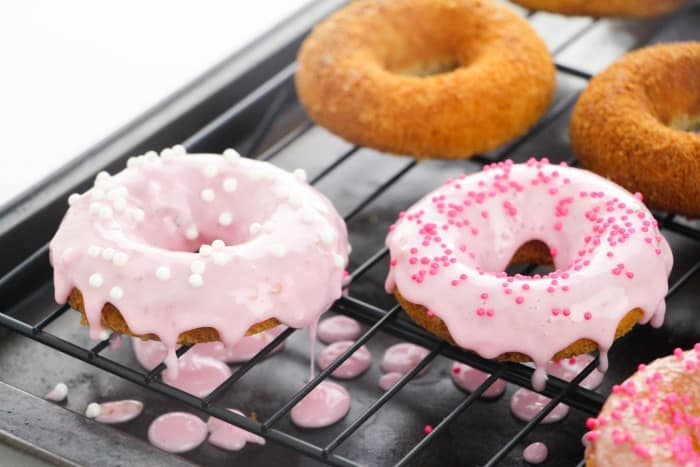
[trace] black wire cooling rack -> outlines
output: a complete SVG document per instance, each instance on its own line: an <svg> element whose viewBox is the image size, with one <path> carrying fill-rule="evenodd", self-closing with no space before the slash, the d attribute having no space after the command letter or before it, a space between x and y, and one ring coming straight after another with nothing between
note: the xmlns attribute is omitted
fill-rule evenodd
<svg viewBox="0 0 700 467"><path fill-rule="evenodd" d="M279 409L263 420L255 421L231 412L219 400L240 379L297 330L288 328L249 361L236 369L231 376L207 397L198 398L165 384L159 377L164 369L163 363L149 372L127 366L101 354L109 344L109 338L89 348L59 337L45 329L70 309L60 305L37 322L26 322L3 311L0 315L1 326L131 382L210 415L219 418L330 465L345 466L361 465L347 457L336 453L337 448L362 426L439 354L492 374L489 378L472 393L464 397L427 435L405 452L395 465L402 466L409 463L461 414L465 411L499 378L521 387L529 388L532 369L527 365L486 360L445 343L405 319L398 319L403 312L398 305L386 308L359 298L352 293L353 287L375 266L387 262L387 248L381 248L359 263L350 272L348 281L351 293L335 302L333 309L370 325L369 329L339 358L305 385L289 399L279 403ZM300 400L329 375L358 348L380 331L426 347L430 351L422 361L380 397L370 404L333 439L325 445L310 443L279 428L279 422ZM262 84L232 107L185 140L184 145L192 152L204 150L255 104L266 98L270 103L241 152L254 155L266 139L284 104L294 98L292 85L297 63L291 63ZM586 414L596 415L604 402L603 395L577 386L597 365L597 358L570 382L551 377L542 393L552 399L541 412L504 443L484 465L496 465L537 426L540 421L558 404L562 402ZM574 93L553 106L544 117L525 134L500 151L501 156L480 155L470 160L481 165L499 160L517 149L570 110L578 95ZM0 296L19 286L33 274L37 263L48 265L48 244L44 246L0 279ZM410 158L405 165L384 181L345 214L345 220L349 221L417 166L418 161ZM273 162L295 141L315 126L307 120L276 139L256 158ZM661 227L694 241L700 241L700 229L669 214L656 213ZM327 177L361 148L353 147L340 154L309 181L314 185ZM700 269L700 262L696 262L671 284L667 299L678 292ZM585 69L557 63L558 73L584 79L592 77ZM554 57L593 27L594 21L553 49ZM689 10L684 10L662 21L645 42L651 41L655 35ZM177 355L183 355L191 347L182 346ZM568 162L575 165L577 160L571 158ZM384 236L383 230L375 235Z"/></svg>

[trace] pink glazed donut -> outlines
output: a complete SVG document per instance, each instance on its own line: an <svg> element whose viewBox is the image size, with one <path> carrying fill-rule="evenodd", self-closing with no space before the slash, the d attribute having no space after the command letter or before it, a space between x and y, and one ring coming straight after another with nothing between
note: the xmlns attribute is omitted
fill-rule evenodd
<svg viewBox="0 0 700 467"><path fill-rule="evenodd" d="M531 159L525 165L508 161L487 166L479 173L450 180L401 214L387 237L391 266L386 284L387 292L393 292L412 319L438 336L488 358L534 362L533 387L543 389L545 380L547 361L601 349L601 367L606 367L606 353L616 337L628 331L638 322L661 326L664 317L667 280L673 260L669 246L660 233L656 221L641 201L641 195L633 195L616 185L588 171ZM508 275L504 269L512 262L553 262L556 270L546 275Z"/></svg>
<svg viewBox="0 0 700 467"><path fill-rule="evenodd" d="M176 365L175 349L177 344L219 340L231 349L242 337L282 323L295 328L311 325L339 296L348 254L347 227L330 202L306 182L303 169L290 173L264 162L243 158L231 149L221 155L205 154L186 155L182 146L164 150L159 157L154 151L128 160L127 168L114 176L100 172L92 189L81 195L70 195L68 211L50 245L50 259L54 269L55 298L60 304L67 301L83 314L92 338L100 337L106 327L146 339L160 339L168 349L167 364Z"/></svg>

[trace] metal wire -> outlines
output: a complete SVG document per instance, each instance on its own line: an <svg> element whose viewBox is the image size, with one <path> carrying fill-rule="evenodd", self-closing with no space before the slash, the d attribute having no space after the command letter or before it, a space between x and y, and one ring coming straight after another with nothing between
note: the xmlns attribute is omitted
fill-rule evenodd
<svg viewBox="0 0 700 467"><path fill-rule="evenodd" d="M162 363L148 373L127 367L99 354L110 344L108 338L88 349L53 335L45 329L69 309L67 305L59 306L33 325L18 320L5 311L0 312L0 326L4 327L130 381L290 448L331 465L353 466L358 464L333 452L345 441L360 429L369 418L383 407L415 376L439 354L492 374L485 382L453 408L428 434L403 455L396 465L403 466L413 460L442 431L457 417L471 406L488 387L500 378L523 387L529 387L533 369L524 365L486 360L445 343L408 321L397 318L401 310L398 305L386 310L348 295L334 305L335 310L370 324L370 328L342 355L286 401L262 424L231 412L217 402L235 383L297 330L287 329L278 336L205 398L195 397L159 381L166 366ZM325 446L317 446L273 427L298 402L379 331L386 332L431 349L427 356ZM190 149L204 148L208 141L225 131L231 123L263 99L271 99L272 104L263 117L263 122L248 139L249 149L256 150L274 124L275 116L288 98L289 88L298 65L293 62L224 113L187 139L184 144ZM487 462L488 466L496 465L560 402L590 414L598 412L604 400L603 395L577 386L596 366L597 358L570 382L550 377L542 393L552 399L541 412L505 443ZM577 101L576 93L557 103L529 132L503 148L496 158L477 156L471 160L483 165L502 159L562 116ZM358 214L417 165L417 160L412 160L376 188L344 215L346 221ZM49 245L45 245L25 261L0 279L0 298L26 277L32 264L47 255ZM313 127L313 123L306 121L256 157L261 160L272 160ZM676 221L673 215L657 215L661 228L700 242L700 230ZM352 271L345 284L357 281L372 268L387 258L388 250L384 247L372 254ZM315 184L334 171L361 148L352 146L310 180ZM699 262L692 266L670 286L668 299L700 271ZM585 79L591 79L590 72L563 64L555 64L558 72ZM567 47L597 23L593 21L552 51L554 55ZM178 357L188 351L192 346L182 346L176 352ZM661 25L660 31L679 15L674 15Z"/></svg>

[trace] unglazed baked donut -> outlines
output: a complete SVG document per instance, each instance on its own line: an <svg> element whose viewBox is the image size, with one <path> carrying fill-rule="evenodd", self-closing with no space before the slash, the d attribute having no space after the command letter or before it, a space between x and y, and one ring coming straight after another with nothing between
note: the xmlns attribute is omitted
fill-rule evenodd
<svg viewBox="0 0 700 467"><path fill-rule="evenodd" d="M687 0L510 0L531 10L541 10L568 15L605 16L628 17L652 17L671 12L683 5Z"/></svg>
<svg viewBox="0 0 700 467"><path fill-rule="evenodd" d="M532 159L525 164L514 164L510 161L486 166L483 172L450 180L399 215L386 240L392 260L385 288L393 293L412 319L438 336L484 357L520 361L533 360L536 366L532 384L538 389L544 388L546 362L600 349L602 367L606 367L606 353L616 337L627 332L637 321L660 326L664 319L667 279L673 260L668 244L659 232L656 221L639 199L618 186L590 172ZM556 270L543 276L510 276L504 271L515 254L518 261L553 262Z"/></svg>
<svg viewBox="0 0 700 467"><path fill-rule="evenodd" d="M574 151L585 167L613 180L630 190L641 192L650 206L691 217L700 216L700 137L696 131L700 128L700 42L687 42L648 47L628 54L593 79L576 104L570 126L570 138Z"/></svg>
<svg viewBox="0 0 700 467"><path fill-rule="evenodd" d="M181 147L130 159L126 169L112 177L104 171L97 176L94 187L83 195L70 195L68 211L50 244L50 259L54 269L55 299L61 303L67 302L81 313L94 339L106 328L146 339L160 339L168 349L167 362L171 368L177 361L174 351L177 345L219 340L231 348L246 334L253 334L282 323L295 328L312 324L340 295L348 248L346 225L326 198L306 183L303 169L290 173L263 162L242 158L231 149L222 156L210 154L187 155Z"/></svg>
<svg viewBox="0 0 700 467"><path fill-rule="evenodd" d="M684 352L678 347L672 355L656 360L648 365L639 365L638 371L623 383L615 386L597 418L587 419L587 425L590 430L586 435L588 446L586 453L586 466L605 467L635 465L672 466L696 466L700 464L700 449L697 444L698 430L700 426L700 344L696 344L693 350Z"/></svg>
<svg viewBox="0 0 700 467"><path fill-rule="evenodd" d="M317 26L301 46L296 84L300 99L311 117L321 125L353 143L395 153L427 157L464 158L495 147L525 131L548 107L555 85L555 69L545 44L525 20L504 6L485 0L362 0L353 2Z"/></svg>

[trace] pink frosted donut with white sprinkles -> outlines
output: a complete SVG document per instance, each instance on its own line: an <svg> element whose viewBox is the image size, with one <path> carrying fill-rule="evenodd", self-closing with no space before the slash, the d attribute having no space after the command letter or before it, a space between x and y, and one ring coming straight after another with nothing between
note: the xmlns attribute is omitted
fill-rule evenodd
<svg viewBox="0 0 700 467"><path fill-rule="evenodd" d="M70 207L50 245L50 257L54 270L55 299L61 303L68 301L75 307L77 289L79 308L88 320L91 338L100 338L105 327L139 336L160 339L168 349L168 367L176 367L176 344L220 339L230 349L248 332L258 332L279 322L297 328L312 324L339 298L349 248L345 223L328 200L306 182L303 169L289 173L270 164L241 157L231 149L222 154L186 154L182 146L129 159L126 169L113 176L101 172L89 192L69 197ZM105 315L117 309L128 329L117 328Z"/></svg>
<svg viewBox="0 0 700 467"><path fill-rule="evenodd" d="M643 465L666 466L700 466L700 449L697 442L700 425L700 344L696 344L693 349L685 352L676 347L672 355L661 358L647 365L640 364L637 372L620 385L613 386L612 391L598 417L588 419L586 424L590 431L585 435L588 445L586 452L586 465L600 467Z"/></svg>
<svg viewBox="0 0 700 467"><path fill-rule="evenodd" d="M507 161L486 166L482 172L451 179L401 214L387 237L391 265L386 284L387 292L393 291L410 316L422 326L439 336L488 358L535 361L533 384L538 390L544 387L546 365L549 360L591 351L597 346L601 352L601 366L606 367L606 354L621 326L627 331L637 322L660 326L664 318L668 276L673 260L669 246L660 233L655 219L641 201L641 195L633 195L618 186L588 171L531 159L522 165ZM504 271L514 257L522 256L522 245L533 247L527 260L552 261L556 270L544 275L509 275Z"/></svg>

